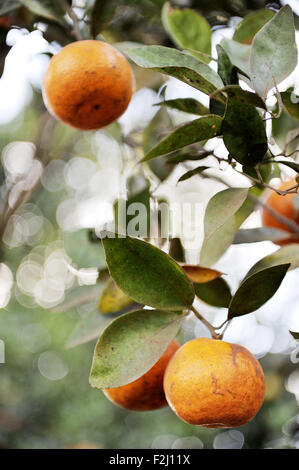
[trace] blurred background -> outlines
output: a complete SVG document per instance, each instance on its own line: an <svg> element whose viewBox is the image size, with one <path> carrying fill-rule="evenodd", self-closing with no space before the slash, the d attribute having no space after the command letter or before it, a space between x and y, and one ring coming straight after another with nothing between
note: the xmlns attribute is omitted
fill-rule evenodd
<svg viewBox="0 0 299 470"><path fill-rule="evenodd" d="M155 449L250 448L299 448L299 349L288 330L299 331L299 269L291 271L275 296L254 314L233 319L223 339L244 345L259 358L266 373L267 387L265 402L258 414L250 423L235 430L218 430L198 428L183 423L167 408L151 412L137 413L118 408L108 401L100 391L90 388L88 379L95 342L101 331L116 315L103 314L98 307L99 295L105 285L105 260L103 250L94 232L113 219L113 203L133 188L140 190L149 182L157 188L156 197L170 201L197 201L202 203L202 218L208 200L226 185L216 180L195 178L177 185L177 178L187 170L183 167L170 165L161 157L142 170L136 164L145 148L149 148L176 125L191 119L191 115L153 105L161 101L161 89L166 99L193 97L206 104L202 93L174 79L169 79L157 73L134 67L137 89L129 108L117 122L102 131L78 132L54 120L45 109L41 93L42 79L51 56L72 39L56 21L38 15L13 0L0 5L0 209L2 215L0 231L0 448L151 448ZM107 26L101 33L104 39L122 50L127 42L174 46L164 30L160 19L163 0L119 1ZM263 7L278 9L287 2L292 7L298 26L299 1L277 2L238 0L177 0L174 5L194 8L204 15L213 29L212 48L224 37L232 37L234 27L246 14ZM268 242L232 245L214 267L224 272L233 292L251 266L262 257L275 251L278 246ZM180 342L209 334L204 326L188 316L179 335ZM217 325L225 319L226 310L211 307L198 301L199 310ZM188 262L197 264L203 233L200 223L195 244L189 247L183 242ZM283 130L295 125L283 116L272 144L274 151L283 147ZM249 186L249 181L243 176L236 177L224 164L220 175L234 186ZM93 1L78 0L71 2L84 28L86 10L93 7ZM279 89L284 90L291 84L299 91L298 67ZM245 227L261 226L260 213L256 210L245 223ZM209 144L219 156L227 156L226 149L215 138ZM285 167L280 174L283 179L294 176L294 171ZM210 175L217 176L220 170L215 166Z"/></svg>

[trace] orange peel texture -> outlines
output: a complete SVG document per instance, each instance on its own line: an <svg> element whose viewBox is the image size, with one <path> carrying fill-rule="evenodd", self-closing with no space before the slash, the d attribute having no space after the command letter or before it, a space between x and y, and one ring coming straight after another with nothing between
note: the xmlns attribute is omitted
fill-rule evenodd
<svg viewBox="0 0 299 470"><path fill-rule="evenodd" d="M52 57L43 82L43 96L45 104L50 113L63 122L77 129L86 130L99 129L112 123L124 113L131 99L135 86L134 76L130 65L124 56L112 46L102 41L90 40L83 40L68 44Z"/></svg>
<svg viewBox="0 0 299 470"><path fill-rule="evenodd" d="M166 350L156 364L151 369L138 379L126 385L117 388L103 389L103 392L110 401L119 406L130 410L141 411L146 411L158 409L167 406L167 402L165 396L163 388L163 379L166 366L173 355L180 347L179 343L174 339L169 345Z"/></svg>
<svg viewBox="0 0 299 470"><path fill-rule="evenodd" d="M263 401L265 392L265 382L263 370L255 357L244 347L219 340L204 338L197 338L186 343L176 352L167 366L164 378L164 391L169 405L179 418L190 424L213 428L230 428L240 426L251 420L257 413Z"/></svg>

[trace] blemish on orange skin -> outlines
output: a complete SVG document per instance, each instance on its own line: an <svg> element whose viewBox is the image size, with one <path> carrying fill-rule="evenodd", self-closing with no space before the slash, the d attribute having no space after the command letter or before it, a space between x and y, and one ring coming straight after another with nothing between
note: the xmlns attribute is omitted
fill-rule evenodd
<svg viewBox="0 0 299 470"><path fill-rule="evenodd" d="M236 355L239 353L237 352L242 352L244 348L243 348L240 346L235 344L231 344L232 356L233 362L235 366L237 366L236 357Z"/></svg>
<svg viewBox="0 0 299 470"><path fill-rule="evenodd" d="M173 340L157 363L145 374L135 381L121 387L105 389L103 391L107 398L115 404L124 408L137 411L147 411L161 408L167 406L167 402L165 396L163 388L163 378L166 367L173 354L179 349L180 345L176 340Z"/></svg>
<svg viewBox="0 0 299 470"><path fill-rule="evenodd" d="M135 82L133 73L130 65L126 59L120 52L110 45L101 41L91 40L84 40L69 44L51 59L50 64L45 75L43 85L43 94L45 105L54 116L67 124L78 129L86 130L97 129L108 125L120 117L126 109L134 92Z"/></svg>
<svg viewBox="0 0 299 470"><path fill-rule="evenodd" d="M164 389L167 401L174 412L184 421L190 424L213 428L224 427L229 428L243 425L255 416L263 401L265 390L265 383L263 371L258 361L246 348L219 340L204 338L198 338L184 344L175 354L166 368L164 379Z"/></svg>

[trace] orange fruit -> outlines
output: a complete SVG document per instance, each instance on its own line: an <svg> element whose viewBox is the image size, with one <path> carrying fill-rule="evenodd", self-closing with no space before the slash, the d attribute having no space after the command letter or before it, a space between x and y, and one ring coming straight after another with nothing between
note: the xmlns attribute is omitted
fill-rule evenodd
<svg viewBox="0 0 299 470"><path fill-rule="evenodd" d="M69 44L60 50L51 60L43 81L43 96L45 104L51 114L65 123L78 129L87 130L102 128L113 122L123 114L129 103L133 93L135 84L134 77L131 67L126 59L120 52L110 45L104 42L95 40L83 40Z"/></svg>
<svg viewBox="0 0 299 470"><path fill-rule="evenodd" d="M163 379L166 366L173 355L180 347L179 343L174 339L169 345L166 350L156 364L146 373L135 381L121 387L106 389L102 389L107 398L115 404L126 409L138 411L147 411L161 408L167 405L163 389Z"/></svg>
<svg viewBox="0 0 299 470"><path fill-rule="evenodd" d="M276 193L273 190L266 201L266 203L269 207L285 217L293 221L299 225L299 211L296 211L294 205L294 198L296 195L295 193L289 194L283 196ZM294 233L291 228L285 225L264 209L262 211L262 221L264 226L278 229L283 230L293 235ZM299 243L299 236L294 236L293 237L282 239L284 240L275 241L276 244L281 245L285 245L291 243ZM296 185L296 181L295 178L283 183L282 183L278 189L281 190L285 190Z"/></svg>
<svg viewBox="0 0 299 470"><path fill-rule="evenodd" d="M179 418L190 424L213 428L229 428L243 425L254 417L262 404L265 392L265 381L263 371L259 363L253 355L244 347L219 340L204 338L197 338L186 343L177 351L170 361L166 369L164 377L164 391L169 405Z"/></svg>

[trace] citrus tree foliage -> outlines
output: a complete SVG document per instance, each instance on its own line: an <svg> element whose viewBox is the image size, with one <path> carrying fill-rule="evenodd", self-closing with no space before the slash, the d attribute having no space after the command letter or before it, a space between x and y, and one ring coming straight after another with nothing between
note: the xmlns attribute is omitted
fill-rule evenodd
<svg viewBox="0 0 299 470"><path fill-rule="evenodd" d="M297 54L293 15L290 6L284 7L277 13L267 10L252 14L239 25L232 40L218 46L218 75L209 65L211 31L204 18L188 9L180 10L165 4L162 13L163 25L174 42L181 50L159 46L145 46L131 47L126 50L127 56L140 67L147 68L176 78L203 92L210 97L210 112L197 105L192 99L165 101L162 105L201 116L184 124L167 135L144 155L141 162L147 162L163 155L173 156L176 151L185 149L184 161L188 160L188 147L196 143L201 144L215 137L222 139L229 153L229 160L232 165L241 164L245 173L256 175L257 182L261 185L269 180L269 174L262 178L262 170L271 164L273 157L268 149L268 138L266 132L265 117L274 113L265 100L270 89L279 95L277 85L292 72L297 64ZM176 280L179 271L170 269L169 260L164 253L143 242L127 237L123 239L103 239L108 267L112 276L123 292L143 304L165 309L165 319L175 307L188 312L193 295L189 285L183 277ZM291 265L286 255L280 262L253 268L233 295L222 277L194 283L194 292L198 298L215 307L227 307L229 319L255 311L275 294ZM210 201L206 210L204 224L205 236L201 253L201 261L205 267L213 264L233 241L240 226L251 210L246 208L248 189L230 188L217 194ZM105 374L112 374L115 366L107 363L102 354L112 359L111 355L105 352L103 334L97 344L91 375L91 384L100 388L123 385L139 377L150 368L146 364L137 372L122 364L126 372L126 377L118 382L119 373L114 380L106 382ZM127 322L128 334L124 333L125 338L132 334L129 326L134 315L146 323L150 320L148 310L142 310L119 318L123 325ZM247 45L246 53L243 57L244 65L232 53L235 41ZM179 181L199 175L210 167L203 165L186 173ZM276 100L286 108L291 108L289 96L284 94L283 99L278 95ZM171 335L159 342L165 349L175 334L175 327ZM242 89L243 78L255 92ZM294 244L295 258L299 258L299 248ZM121 346L112 347L121 354ZM111 334L109 326L104 334ZM149 255L148 262L145 254L148 250ZM138 331L134 337L138 342ZM222 242L219 250L219 238ZM195 158L190 153L190 160Z"/></svg>
<svg viewBox="0 0 299 470"><path fill-rule="evenodd" d="M109 269L107 282L100 294L99 307L103 314L120 313L102 332L96 344L89 383L96 388L117 387L129 383L141 376L153 366L179 331L181 320L192 310L197 314L193 304L196 298L214 307L227 309L227 322L234 318L254 312L268 301L276 292L289 270L299 266L299 244L293 244L283 247L254 265L233 294L223 274L213 269L214 265L232 243L279 239L280 233L265 229L241 231L240 227L254 209L265 188L274 190L269 183L274 176L279 176L280 165L285 165L298 172L299 168L292 146L298 144L299 100L292 87L280 93L276 87L296 68L298 54L295 39L294 17L290 6L286 5L276 12L269 9L263 9L249 14L238 24L231 39L223 39L217 46L217 57L211 57L212 28L206 18L197 11L177 7L168 2L153 2L161 15L161 25L172 46L148 45L132 41L119 41L115 44L124 53L139 72L144 69L161 77L172 76L206 95L206 106L192 98L165 99L162 91L158 103L160 110L151 123L139 150L139 166L142 177L144 168L162 180L179 164L198 161L198 167L187 170L178 180L178 184L191 178L209 178L210 160L220 164L222 160L204 147L212 138L223 143L228 153L227 165L248 178L251 184L250 188L228 187L211 198L205 210L204 223L204 237L198 266L186 265L174 251L169 250L169 254L148 240L142 240L125 233L102 233L102 241L95 237L89 254L95 258L105 251L105 263L98 262L99 270ZM86 9L86 22L82 25L71 11L72 2L24 0L4 2L0 9L2 14L21 7L30 11L34 18L52 22L65 30L71 39L100 38L104 30L117 19L118 10L123 2L96 1ZM167 108L182 111L194 117L180 126L164 131L161 116ZM149 209L153 190L148 180L146 190L128 192L128 201L141 202ZM98 318L93 317L81 327L86 341L99 334ZM281 149L280 155L274 155L269 147L269 140L274 138ZM69 346L81 343L79 330L75 331ZM80 262L85 269L89 262L88 254ZM85 252L86 247L78 235L78 243ZM286 133L281 130L286 118L288 123ZM217 329L210 325L213 336L218 337ZM66 251L73 246L65 239ZM267 98L274 96L275 105ZM137 303L139 309L127 312L133 308ZM119 201L115 201L116 213ZM299 333L292 332L295 339Z"/></svg>

